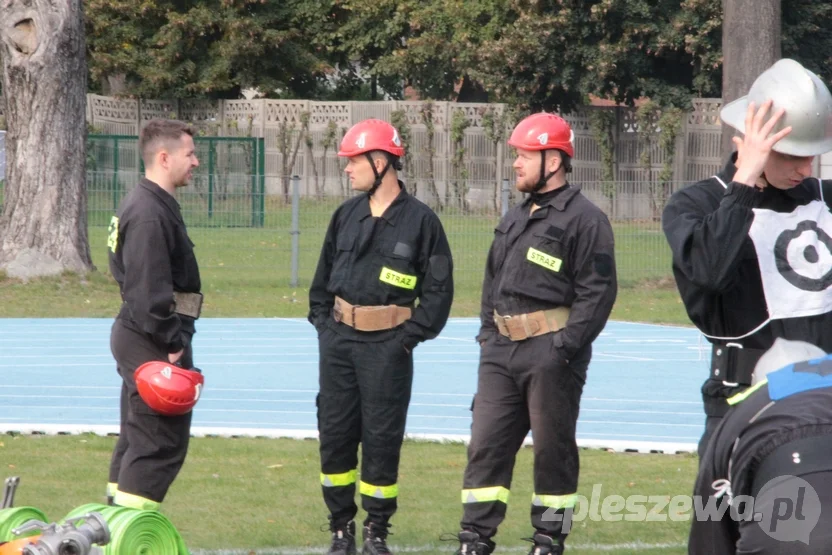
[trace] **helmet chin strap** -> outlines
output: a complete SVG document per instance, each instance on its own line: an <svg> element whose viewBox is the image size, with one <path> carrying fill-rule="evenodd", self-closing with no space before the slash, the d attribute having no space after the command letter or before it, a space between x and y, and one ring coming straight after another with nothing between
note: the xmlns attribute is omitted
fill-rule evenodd
<svg viewBox="0 0 832 555"><path fill-rule="evenodd" d="M549 179L555 175L560 169L560 165L553 171L547 174L545 172L545 155L546 151L540 151L541 155L540 178L533 188L532 192L535 193L539 192L541 189L545 187Z"/></svg>
<svg viewBox="0 0 832 555"><path fill-rule="evenodd" d="M389 169L391 164L389 157L385 157L386 163L384 167L381 172L377 170L372 157L368 151L365 155L369 162L375 176L375 179L372 186L368 191L368 195L372 196L380 185L381 185L383 178Z"/></svg>

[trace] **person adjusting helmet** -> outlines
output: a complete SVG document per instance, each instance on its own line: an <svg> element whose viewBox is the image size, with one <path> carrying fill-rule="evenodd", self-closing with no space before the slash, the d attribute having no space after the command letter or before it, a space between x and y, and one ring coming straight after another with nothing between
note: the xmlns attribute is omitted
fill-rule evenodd
<svg viewBox="0 0 832 555"><path fill-rule="evenodd" d="M672 267L675 281L689 318L712 345L710 371L701 388L706 424L697 451L701 459L711 436L729 407L725 401L751 385L755 364L778 337L805 341L832 352L832 284L826 261L831 248L828 239L832 232L832 182L813 177L815 157L832 150L832 94L820 78L794 60L781 59L764 71L754 80L746 95L726 104L719 113L723 122L740 133L733 140L736 150L719 173L674 192L662 212L662 227L672 254Z"/></svg>
<svg viewBox="0 0 832 555"><path fill-rule="evenodd" d="M390 124L384 121L376 119L368 119L357 124L350 128L341 141L338 156L350 158L358 157L363 154L369 162L375 178L368 192L371 196L381 184L384 177L391 167L397 170L401 170L400 157L404 156L405 152L398 131ZM374 152L385 153L386 164L379 170L373 156Z"/></svg>
<svg viewBox="0 0 832 555"><path fill-rule="evenodd" d="M506 514L517 450L531 430L534 441L534 493L530 509L533 555L561 555L577 498L579 459L575 435L579 406L594 341L606 324L618 292L612 227L606 215L567 180L574 152L574 135L568 123L556 114L540 113L524 118L513 131L508 143L518 151L513 167L517 176L516 189L529 195L521 204L510 209L497 225L485 267L481 306L481 325L477 339L481 348L471 436L461 498L463 507L457 555L490 555L495 549L494 537Z"/></svg>
<svg viewBox="0 0 832 555"><path fill-rule="evenodd" d="M320 482L330 524L331 541L328 555L354 555L356 551L356 489L367 515L363 522L363 555L390 555L386 540L398 502L398 471L413 378L413 349L421 342L436 337L446 324L453 297L453 261L442 223L430 207L409 194L397 176L405 149L398 131L389 123L372 118L355 124L344 136L337 155L348 158L345 170L353 190L361 193L345 200L332 214L309 293L309 320L318 331L319 385L317 408L321 470ZM358 467L358 445L362 446L360 473Z"/></svg>
<svg viewBox="0 0 832 555"><path fill-rule="evenodd" d="M139 394L146 404L154 411L165 416L179 416L190 412L196 404L200 396L204 383L204 375L197 369L188 370L167 362L157 361L152 361L143 364L136 369L134 377Z"/></svg>
<svg viewBox="0 0 832 555"><path fill-rule="evenodd" d="M508 140L508 144L518 150L536 152L540 151L540 178L531 192L536 192L543 188L551 177L562 167L566 173L571 173L571 159L574 155L574 133L569 124L562 118L554 114L546 113L538 113L527 117L516 126ZM546 172L546 153L550 150L558 150L561 154L561 163L554 171Z"/></svg>

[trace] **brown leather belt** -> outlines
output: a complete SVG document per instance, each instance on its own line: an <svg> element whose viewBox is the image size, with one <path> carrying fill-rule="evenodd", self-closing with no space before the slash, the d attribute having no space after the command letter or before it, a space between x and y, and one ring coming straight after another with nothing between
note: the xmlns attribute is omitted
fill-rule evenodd
<svg viewBox="0 0 832 555"><path fill-rule="evenodd" d="M380 331L395 328L411 318L412 312L411 308L393 305L375 306L360 306L352 305L336 295L333 310L333 316L336 321L360 331Z"/></svg>
<svg viewBox="0 0 832 555"><path fill-rule="evenodd" d="M174 312L196 319L200 317L203 300L203 295L200 293L192 293L178 292L174 291L174 299L175 305Z"/></svg>
<svg viewBox="0 0 832 555"><path fill-rule="evenodd" d="M565 327L571 310L565 306L557 308L512 316L502 316L494 311L494 321L498 329L499 333L513 341L519 341L545 334L555 332Z"/></svg>

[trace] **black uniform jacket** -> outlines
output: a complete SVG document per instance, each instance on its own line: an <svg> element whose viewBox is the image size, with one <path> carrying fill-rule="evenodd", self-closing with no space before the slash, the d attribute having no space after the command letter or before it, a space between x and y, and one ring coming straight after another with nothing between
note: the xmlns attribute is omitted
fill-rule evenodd
<svg viewBox="0 0 832 555"><path fill-rule="evenodd" d="M194 246L189 237L176 199L152 181L142 178L136 187L127 195L111 223L108 241L109 264L110 270L120 287L124 303L118 316L136 330L148 334L158 346L169 353L179 352L194 333L194 319L174 312L174 291L199 294L201 286L199 270L194 251Z"/></svg>
<svg viewBox="0 0 832 555"><path fill-rule="evenodd" d="M446 324L453 298L453 264L449 244L440 220L430 208L408 193L400 181L401 192L380 217L372 217L368 194L362 194L345 201L333 214L325 238L316 272L309 291L310 307L308 319L319 331L328 323L335 323L331 314L335 295L351 304L363 306L396 305L401 306L415 306L412 317L396 330L371 333L357 331L344 325L336 326L338 333L367 341L383 341L395 333L402 333L401 342L409 350L422 341L436 337Z"/></svg>
<svg viewBox="0 0 832 555"><path fill-rule="evenodd" d="M571 307L571 313L564 329L554 335L555 346L567 361L592 343L605 326L617 295L617 281L612 228L606 214L580 193L580 189L567 184L554 194L548 194L539 209L530 214L533 201L532 197L508 211L497 227L487 260L481 304L481 328L477 340L482 341L498 332L493 318L495 309L501 316L522 314L559 307Z"/></svg>

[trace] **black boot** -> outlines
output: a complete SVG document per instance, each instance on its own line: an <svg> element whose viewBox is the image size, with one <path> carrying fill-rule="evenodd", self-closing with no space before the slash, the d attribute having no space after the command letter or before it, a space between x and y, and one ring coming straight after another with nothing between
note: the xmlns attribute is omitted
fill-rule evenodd
<svg viewBox="0 0 832 555"><path fill-rule="evenodd" d="M460 545L456 555L491 555L495 547L495 543L487 538L481 538L477 533L470 531L464 530L459 533L458 537Z"/></svg>
<svg viewBox="0 0 832 555"><path fill-rule="evenodd" d="M351 521L344 526L337 526L331 525L330 529L332 533L332 542L327 555L356 555L355 534L355 523Z"/></svg>
<svg viewBox="0 0 832 555"><path fill-rule="evenodd" d="M392 551L390 551L386 543L389 525L379 524L373 522L369 522L364 526L363 533L364 541L362 555L392 555Z"/></svg>
<svg viewBox="0 0 832 555"><path fill-rule="evenodd" d="M563 555L563 541L560 539L555 539L550 536L536 532L531 540L534 544L529 553L529 555Z"/></svg>

